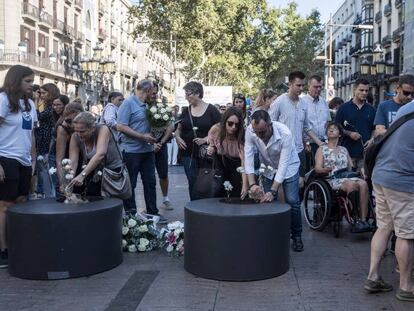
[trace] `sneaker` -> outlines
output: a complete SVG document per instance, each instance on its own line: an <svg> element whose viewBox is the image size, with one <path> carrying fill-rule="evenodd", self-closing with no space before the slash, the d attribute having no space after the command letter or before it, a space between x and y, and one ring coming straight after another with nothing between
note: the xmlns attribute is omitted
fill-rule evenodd
<svg viewBox="0 0 414 311"><path fill-rule="evenodd" d="M384 282L382 278L379 278L379 279L375 281L367 279L364 284L364 289L371 293L384 292L388 292L393 290L393 286L392 285L385 282Z"/></svg>
<svg viewBox="0 0 414 311"><path fill-rule="evenodd" d="M5 250L0 252L0 268L4 268L8 267L8 253L7 249Z"/></svg>
<svg viewBox="0 0 414 311"><path fill-rule="evenodd" d="M292 250L295 252L302 252L304 247L303 243L300 236L296 237L293 237L292 239L293 241L292 246Z"/></svg>
<svg viewBox="0 0 414 311"><path fill-rule="evenodd" d="M401 301L403 301L414 302L414 292L408 291L406 291L399 289L396 295L396 298Z"/></svg>
<svg viewBox="0 0 414 311"><path fill-rule="evenodd" d="M164 215L156 214L142 214L148 219L153 219L154 223L164 224L168 223L168 219L163 216Z"/></svg>
<svg viewBox="0 0 414 311"><path fill-rule="evenodd" d="M163 200L164 207L165 205L165 210L173 210L173 206L172 208L171 203L168 199L164 201Z"/></svg>
<svg viewBox="0 0 414 311"><path fill-rule="evenodd" d="M365 221L359 220L358 219L352 227L351 230L352 233L361 233L368 232L372 231L371 226Z"/></svg>

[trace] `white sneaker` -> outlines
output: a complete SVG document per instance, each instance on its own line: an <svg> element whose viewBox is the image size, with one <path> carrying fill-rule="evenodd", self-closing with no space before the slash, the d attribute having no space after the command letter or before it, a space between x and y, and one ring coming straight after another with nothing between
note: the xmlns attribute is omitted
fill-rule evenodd
<svg viewBox="0 0 414 311"><path fill-rule="evenodd" d="M166 210L173 210L173 208L170 201L168 199L164 201L163 202L163 203L165 207Z"/></svg>

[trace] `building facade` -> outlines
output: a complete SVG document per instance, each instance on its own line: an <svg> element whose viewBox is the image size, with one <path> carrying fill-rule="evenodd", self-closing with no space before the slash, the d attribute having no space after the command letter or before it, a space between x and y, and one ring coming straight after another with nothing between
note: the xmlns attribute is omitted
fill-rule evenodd
<svg viewBox="0 0 414 311"><path fill-rule="evenodd" d="M160 83L162 95L171 101L174 90L179 79L175 66L175 41L167 40L164 44L169 44L171 48L169 55L151 47L152 40L142 37L135 38L133 34L135 24L127 19L131 4L129 0L0 0L0 80L3 80L9 67L18 63L29 66L35 71L35 83L40 84L51 82L56 83L60 90L72 98L79 96L86 102L93 104L104 101L111 90L118 90L127 95L132 92L137 81L147 77L155 79ZM91 68L84 67L82 62L95 60L98 66ZM101 72L108 62L114 62L114 70Z"/></svg>
<svg viewBox="0 0 414 311"><path fill-rule="evenodd" d="M338 96L345 100L349 100L353 95L353 86L356 79L362 77L369 79L371 83L371 91L375 104L391 96L394 92L399 75L404 69L404 58L408 63L410 58L403 55L413 55L414 42L409 43L404 47L404 39L406 16L414 16L414 14L408 15L405 11L405 0L345 0L332 17L332 41L327 34L325 44L328 56L332 45L332 76L334 80L334 96ZM327 29L331 28L328 22ZM329 67L327 66L327 77ZM369 69L364 71L364 67Z"/></svg>

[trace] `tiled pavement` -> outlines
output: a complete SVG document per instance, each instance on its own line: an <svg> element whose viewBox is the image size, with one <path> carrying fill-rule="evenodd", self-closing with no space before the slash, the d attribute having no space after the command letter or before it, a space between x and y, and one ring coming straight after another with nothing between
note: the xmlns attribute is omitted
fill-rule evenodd
<svg viewBox="0 0 414 311"><path fill-rule="evenodd" d="M304 225L305 252L291 254L291 269L283 276L267 280L252 282L222 282L199 278L188 273L183 268L183 258L171 258L161 251L142 254L125 254L123 263L117 268L94 276L58 281L32 281L19 279L9 276L6 270L0 270L0 310L10 310L45 311L49 310L122 311L128 310L153 311L215 310L219 311L282 310L332 311L351 310L390 310L401 311L414 309L414 304L398 302L394 297L395 292L375 295L366 294L361 287L368 269L369 249L369 235L353 235L346 232L338 239L334 238L330 229L322 233L311 231ZM170 220L183 220L183 206L188 199L186 180L181 167L173 167L171 171L170 179L171 189L170 197L175 209L164 213ZM393 270L395 260L391 254L384 259L384 278L396 287L398 286L398 276ZM142 190L138 189L138 198Z"/></svg>

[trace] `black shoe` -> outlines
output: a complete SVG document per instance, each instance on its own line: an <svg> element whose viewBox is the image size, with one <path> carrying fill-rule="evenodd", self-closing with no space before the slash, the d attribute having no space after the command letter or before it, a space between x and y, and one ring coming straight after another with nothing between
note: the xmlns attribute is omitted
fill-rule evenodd
<svg viewBox="0 0 414 311"><path fill-rule="evenodd" d="M0 252L0 268L4 268L8 267L8 251L7 249L5 250Z"/></svg>
<svg viewBox="0 0 414 311"><path fill-rule="evenodd" d="M300 236L296 237L293 237L292 240L293 240L292 245L292 250L295 252L302 252L304 248L304 246Z"/></svg>
<svg viewBox="0 0 414 311"><path fill-rule="evenodd" d="M359 220L358 219L352 227L351 230L352 233L361 233L368 232L372 231L372 229L370 225L365 221Z"/></svg>

